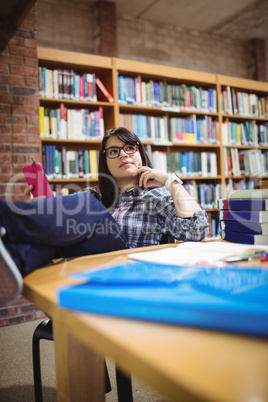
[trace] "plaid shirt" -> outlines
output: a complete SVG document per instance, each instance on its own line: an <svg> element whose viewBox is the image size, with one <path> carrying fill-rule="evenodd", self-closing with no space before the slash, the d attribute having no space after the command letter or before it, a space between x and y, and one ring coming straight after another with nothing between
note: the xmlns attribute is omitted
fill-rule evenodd
<svg viewBox="0 0 268 402"><path fill-rule="evenodd" d="M111 214L118 223L120 227L125 234L130 248L142 247L160 244L161 240L163 234L168 232L175 238L182 241L199 241L208 235L209 229L208 218L205 210L199 211L189 218L180 218L176 213L174 202L168 190L164 187L150 188L143 189L138 187L136 191L133 189L124 193L121 197L118 204L114 209L110 210Z"/></svg>

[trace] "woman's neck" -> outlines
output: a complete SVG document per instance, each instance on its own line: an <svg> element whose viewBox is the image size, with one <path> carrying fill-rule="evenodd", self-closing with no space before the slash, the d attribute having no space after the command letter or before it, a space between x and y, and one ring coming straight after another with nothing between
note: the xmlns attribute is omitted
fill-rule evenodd
<svg viewBox="0 0 268 402"><path fill-rule="evenodd" d="M137 180L135 178L135 180L131 182L129 181L126 183L118 183L118 186L121 194L123 194L123 193L131 190L135 188L137 184Z"/></svg>

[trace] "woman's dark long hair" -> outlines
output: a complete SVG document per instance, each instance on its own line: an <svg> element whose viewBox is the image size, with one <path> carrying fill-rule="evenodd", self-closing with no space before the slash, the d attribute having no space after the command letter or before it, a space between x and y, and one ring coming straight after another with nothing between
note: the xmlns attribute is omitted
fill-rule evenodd
<svg viewBox="0 0 268 402"><path fill-rule="evenodd" d="M143 145L138 137L134 133L127 129L123 127L117 127L107 131L102 141L101 146L99 152L99 187L102 198L102 203L108 208L116 204L118 199L119 191L117 184L110 172L107 165L105 150L107 141L110 137L115 136L121 141L125 143L130 143L134 142L139 144L138 146L142 161L142 165L145 166L152 167L152 164Z"/></svg>

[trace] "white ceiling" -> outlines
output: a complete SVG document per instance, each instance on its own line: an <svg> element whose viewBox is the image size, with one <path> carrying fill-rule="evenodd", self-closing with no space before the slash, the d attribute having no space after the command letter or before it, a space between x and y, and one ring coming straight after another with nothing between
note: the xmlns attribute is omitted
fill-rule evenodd
<svg viewBox="0 0 268 402"><path fill-rule="evenodd" d="M268 39L268 0L109 0L116 3L118 17L128 17L143 19L153 21L159 24L159 28L163 24L169 24L193 31L212 33L219 35L228 36L233 39L244 40L255 38ZM82 1L94 4L97 0L68 0L71 1Z"/></svg>

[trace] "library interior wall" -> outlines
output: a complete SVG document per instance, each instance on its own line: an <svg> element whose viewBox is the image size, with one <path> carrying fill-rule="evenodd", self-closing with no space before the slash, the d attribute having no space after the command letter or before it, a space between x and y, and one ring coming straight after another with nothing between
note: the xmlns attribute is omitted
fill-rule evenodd
<svg viewBox="0 0 268 402"><path fill-rule="evenodd" d="M226 37L184 30L169 24L161 25L148 21L127 17L117 19L117 42L118 52L117 57L128 59L167 65L183 68L250 79L254 79L254 66L253 47L251 41L233 40ZM78 1L74 3L67 0L38 0L37 5L37 37L39 46L63 49L63 50L78 51L95 54L96 29L94 7ZM266 44L266 60L268 60L268 44ZM250 14L247 19L254 25L255 19L250 19ZM267 64L267 78L268 76L268 62Z"/></svg>

